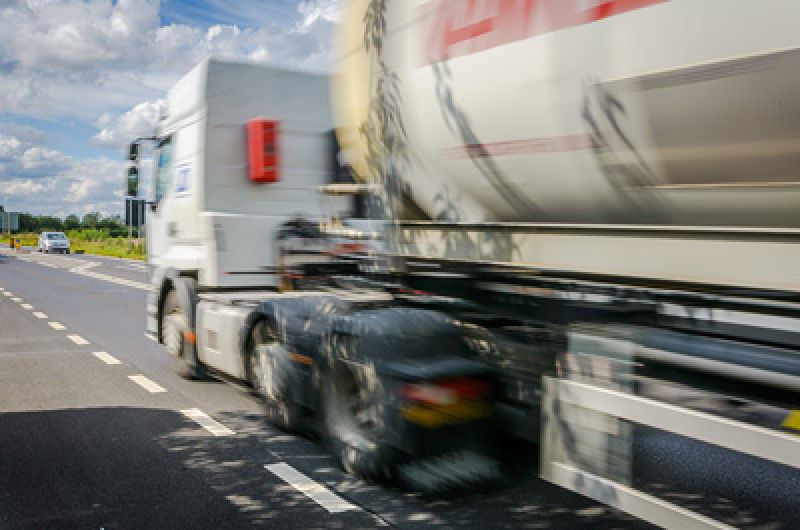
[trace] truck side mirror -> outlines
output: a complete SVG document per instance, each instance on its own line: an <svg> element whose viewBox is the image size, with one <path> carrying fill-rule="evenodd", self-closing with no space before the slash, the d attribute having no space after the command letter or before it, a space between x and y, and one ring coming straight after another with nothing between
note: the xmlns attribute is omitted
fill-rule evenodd
<svg viewBox="0 0 800 530"><path fill-rule="evenodd" d="M127 180L127 197L138 197L138 189L139 175L137 166L133 166L128 169Z"/></svg>
<svg viewBox="0 0 800 530"><path fill-rule="evenodd" d="M139 143L134 142L129 145L128 152L128 160L133 162L137 162L139 158Z"/></svg>

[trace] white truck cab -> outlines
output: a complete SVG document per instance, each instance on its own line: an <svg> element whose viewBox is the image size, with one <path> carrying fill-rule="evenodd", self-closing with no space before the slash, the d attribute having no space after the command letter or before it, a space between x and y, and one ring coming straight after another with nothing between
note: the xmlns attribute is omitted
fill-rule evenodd
<svg viewBox="0 0 800 530"><path fill-rule="evenodd" d="M170 90L164 115L158 127L154 169L153 210L147 224L148 260L157 276L170 268L195 275L200 288L274 287L276 282L274 274L265 274L264 267L275 266L275 235L277 227L296 215L315 219L336 209L329 200L313 200L317 188L329 182L327 141L332 125L326 76L265 67L256 64L209 59L199 64ZM275 144L280 153L275 182L256 182L248 179L248 121L263 117L278 124Z"/></svg>
<svg viewBox="0 0 800 530"><path fill-rule="evenodd" d="M332 118L329 104L329 77L249 63L209 58L200 63L171 89L154 138L154 166L150 200L151 212L146 226L148 263L152 290L148 301L147 333L165 343L174 355L184 337L169 337L165 317L179 302L186 322L177 324L181 332L194 328L196 310L199 306L198 293L239 293L235 296L254 299L279 286L278 239L285 224L298 219L314 222L347 214L349 197L325 197L317 192L320 187L331 183ZM225 343L234 359L211 363L231 375L240 376L243 368L237 365L238 332L222 322L218 324L231 331ZM221 330L209 329L196 336L198 357L205 357L204 352L225 350L217 341ZM216 314L196 317L209 324L218 320Z"/></svg>

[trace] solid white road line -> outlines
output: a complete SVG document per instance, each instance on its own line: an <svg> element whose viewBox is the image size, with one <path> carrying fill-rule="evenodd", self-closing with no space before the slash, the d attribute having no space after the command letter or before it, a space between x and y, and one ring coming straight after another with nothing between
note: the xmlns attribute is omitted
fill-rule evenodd
<svg viewBox="0 0 800 530"><path fill-rule="evenodd" d="M23 303L22 302L21 307L24 309L28 310L32 310L33 308L33 306L31 304Z"/></svg>
<svg viewBox="0 0 800 530"><path fill-rule="evenodd" d="M166 392L166 389L144 376L145 375L137 375L129 376L128 378L146 390L151 393L161 393Z"/></svg>
<svg viewBox="0 0 800 530"><path fill-rule="evenodd" d="M195 408L180 411L182 414L198 424L215 436L229 436L236 435L234 431L223 425L212 418L200 409Z"/></svg>
<svg viewBox="0 0 800 530"><path fill-rule="evenodd" d="M114 283L125 286L147 291L151 289L150 285L135 281L116 277L105 274L92 271L88 269L100 266L103 263L90 261L69 269L70 272L92 278Z"/></svg>
<svg viewBox="0 0 800 530"><path fill-rule="evenodd" d="M66 328L65 326L58 322L49 322L50 327L51 327L56 330L65 330Z"/></svg>
<svg viewBox="0 0 800 530"><path fill-rule="evenodd" d="M18 297L14 297L10 299L12 300L11 301L19 303L22 302L22 299Z"/></svg>
<svg viewBox="0 0 800 530"><path fill-rule="evenodd" d="M93 352L92 355L96 357L102 361L106 364L111 365L118 365L122 363L114 357L106 352Z"/></svg>
<svg viewBox="0 0 800 530"><path fill-rule="evenodd" d="M320 505L331 513L338 513L353 510L358 510L359 508L342 498L332 492L327 488L311 479L298 471L291 466L285 463L275 463L277 464L265 465L266 469L274 474Z"/></svg>
<svg viewBox="0 0 800 530"><path fill-rule="evenodd" d="M36 318L43 319L47 319L48 317L45 313L39 312L34 312L33 314Z"/></svg>
<svg viewBox="0 0 800 530"><path fill-rule="evenodd" d="M79 335L75 334L71 334L73 335L67 335L67 338L73 342L78 345L86 345L90 343L90 342Z"/></svg>

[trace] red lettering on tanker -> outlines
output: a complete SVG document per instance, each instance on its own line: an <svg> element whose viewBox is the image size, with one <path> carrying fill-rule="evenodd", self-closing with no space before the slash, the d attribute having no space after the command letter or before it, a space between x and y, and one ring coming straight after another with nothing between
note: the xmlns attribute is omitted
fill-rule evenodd
<svg viewBox="0 0 800 530"><path fill-rule="evenodd" d="M592 23L618 15L668 1L664 0L432 0L421 7L424 32L422 41L424 65L460 56L472 54L505 44L571 27Z"/></svg>

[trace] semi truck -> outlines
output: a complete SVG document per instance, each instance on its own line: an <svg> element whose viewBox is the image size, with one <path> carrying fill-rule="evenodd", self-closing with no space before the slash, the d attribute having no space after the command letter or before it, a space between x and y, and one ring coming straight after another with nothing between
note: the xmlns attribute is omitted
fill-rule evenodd
<svg viewBox="0 0 800 530"><path fill-rule="evenodd" d="M171 90L155 136L155 170L147 232L150 291L147 307L147 332L164 344L181 374L194 379L210 375L247 381L265 404L266 415L281 428L320 436L346 469L364 477L428 489L495 476L501 468L494 452L502 439L539 442L543 377L595 359L619 339L640 345L627 359L626 388L642 393L654 379L727 398L786 406L800 393L800 275L800 190L800 102L795 95L800 68L799 8L790 0L730 8L723 0L495 1L347 1L337 39L335 72L330 77L215 59L205 60ZM129 191L136 191L138 168L129 173ZM141 139L131 145L130 159L137 161Z"/></svg>

